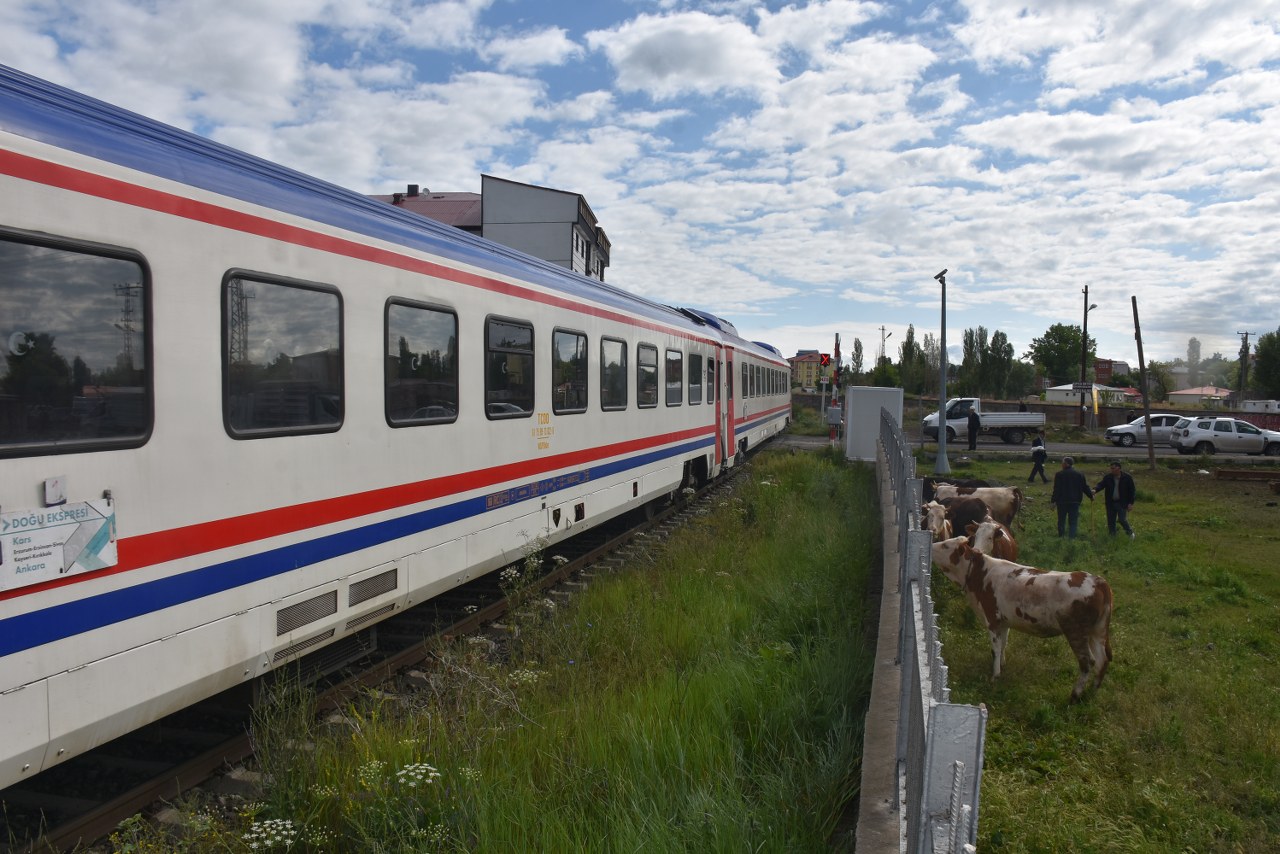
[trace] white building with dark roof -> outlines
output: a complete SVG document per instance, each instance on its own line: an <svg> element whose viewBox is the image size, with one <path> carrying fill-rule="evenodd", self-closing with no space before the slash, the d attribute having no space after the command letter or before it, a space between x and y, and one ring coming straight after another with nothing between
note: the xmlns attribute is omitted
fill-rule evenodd
<svg viewBox="0 0 1280 854"><path fill-rule="evenodd" d="M540 187L482 174L481 193L456 192L434 193L415 184L407 185L406 192L371 197L510 247L603 282L612 246L583 195L572 192Z"/></svg>

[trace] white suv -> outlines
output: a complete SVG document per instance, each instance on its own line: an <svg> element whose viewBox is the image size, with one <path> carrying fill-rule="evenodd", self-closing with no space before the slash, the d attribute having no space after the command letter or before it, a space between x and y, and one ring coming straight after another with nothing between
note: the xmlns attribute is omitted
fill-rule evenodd
<svg viewBox="0 0 1280 854"><path fill-rule="evenodd" d="M1198 417L1187 419L1180 419L1171 432L1169 443L1181 454L1213 454L1219 451L1231 453L1264 454L1271 456L1280 456L1280 432L1262 429L1242 420L1225 417Z"/></svg>

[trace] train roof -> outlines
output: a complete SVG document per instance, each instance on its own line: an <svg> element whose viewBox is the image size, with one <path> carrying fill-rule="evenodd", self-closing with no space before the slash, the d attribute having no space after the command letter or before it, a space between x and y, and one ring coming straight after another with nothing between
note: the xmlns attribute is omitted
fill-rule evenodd
<svg viewBox="0 0 1280 854"><path fill-rule="evenodd" d="M0 64L0 130L143 172L268 208L552 288L579 299L588 299L693 331L703 325L685 313L567 269L344 188L4 66Z"/></svg>

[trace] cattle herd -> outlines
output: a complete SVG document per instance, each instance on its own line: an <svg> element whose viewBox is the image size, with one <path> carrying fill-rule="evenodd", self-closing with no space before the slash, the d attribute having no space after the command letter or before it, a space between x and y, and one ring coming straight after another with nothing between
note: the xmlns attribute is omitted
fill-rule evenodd
<svg viewBox="0 0 1280 854"><path fill-rule="evenodd" d="M1080 671L1069 700L1078 703L1091 681L1100 686L1112 656L1109 639L1112 592L1107 580L1087 572L1054 572L1018 563L1018 546L1011 529L1024 501L1022 491L1015 487L993 487L983 481L970 480L953 483L926 478L921 526L933 534L932 560L950 580L959 585L975 614L988 631L992 646L993 678L999 678L1010 627L1040 637L1064 636L1077 660Z"/></svg>

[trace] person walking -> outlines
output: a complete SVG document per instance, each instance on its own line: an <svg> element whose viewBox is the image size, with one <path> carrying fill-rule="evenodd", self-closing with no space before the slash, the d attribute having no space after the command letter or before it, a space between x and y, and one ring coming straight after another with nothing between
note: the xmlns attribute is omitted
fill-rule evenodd
<svg viewBox="0 0 1280 854"><path fill-rule="evenodd" d="M1028 478L1028 483L1033 483L1038 473L1042 482L1049 483L1045 470L1044 465L1047 460L1047 448L1045 444L1045 429L1040 429L1032 441L1031 452L1033 463L1033 468Z"/></svg>
<svg viewBox="0 0 1280 854"><path fill-rule="evenodd" d="M981 425L980 417L976 409L970 408L968 415L968 424L967 428L968 436L968 450L972 451L976 450L976 444Z"/></svg>
<svg viewBox="0 0 1280 854"><path fill-rule="evenodd" d="M1117 521L1131 539L1136 539L1135 534L1127 520L1128 511L1133 507L1136 497L1136 486L1132 476L1123 470L1121 461L1117 459L1111 462L1109 471L1095 487L1095 492L1104 494L1108 529L1110 536L1116 536Z"/></svg>
<svg viewBox="0 0 1280 854"><path fill-rule="evenodd" d="M1074 468L1074 458L1067 456L1062 459L1061 470L1055 475L1050 502L1057 508L1057 528L1059 537L1067 536L1073 539L1077 536L1080 505L1086 495L1093 501L1093 493L1083 475Z"/></svg>

